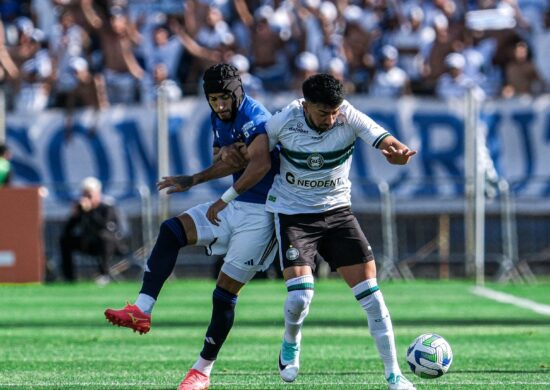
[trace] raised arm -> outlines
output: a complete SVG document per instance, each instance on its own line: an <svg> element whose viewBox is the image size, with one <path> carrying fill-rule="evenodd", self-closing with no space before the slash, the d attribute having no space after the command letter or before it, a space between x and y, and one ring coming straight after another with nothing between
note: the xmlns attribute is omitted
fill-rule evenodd
<svg viewBox="0 0 550 390"><path fill-rule="evenodd" d="M170 28L177 36L183 46L194 56L209 61L218 62L222 60L220 51L210 49L205 47L201 45L185 31L183 27L176 20L172 20L170 24Z"/></svg>

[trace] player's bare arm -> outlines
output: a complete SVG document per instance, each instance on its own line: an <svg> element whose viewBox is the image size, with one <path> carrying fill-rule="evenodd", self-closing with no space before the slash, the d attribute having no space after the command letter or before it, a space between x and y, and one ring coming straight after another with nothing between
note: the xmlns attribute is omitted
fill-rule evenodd
<svg viewBox="0 0 550 390"><path fill-rule="evenodd" d="M247 151L244 143L235 143L233 148L226 147L220 148L214 148L214 163L206 169L193 175L180 175L163 177L157 184L158 191L168 188L167 194L187 191L194 186L208 181L227 176L234 173L242 170L247 164ZM231 162L225 161L229 158ZM225 157L223 156L225 148Z"/></svg>
<svg viewBox="0 0 550 390"><path fill-rule="evenodd" d="M268 138L266 134L259 134L248 147L247 150L249 161L244 172L240 178L234 183L233 188L237 194L241 194L251 188L260 181L271 168L271 161L268 146L269 148ZM221 199L219 199L211 205L207 212L207 217L210 222L216 226L219 222L218 213L226 207L228 203Z"/></svg>
<svg viewBox="0 0 550 390"><path fill-rule="evenodd" d="M416 154L416 151L409 149L406 145L402 143L392 136L388 136L380 143L379 148L389 163L397 165L403 165L407 164L412 156Z"/></svg>

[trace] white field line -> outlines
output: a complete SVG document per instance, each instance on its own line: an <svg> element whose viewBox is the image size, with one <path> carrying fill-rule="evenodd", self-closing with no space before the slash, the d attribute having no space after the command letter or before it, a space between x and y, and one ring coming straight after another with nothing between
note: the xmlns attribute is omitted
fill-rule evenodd
<svg viewBox="0 0 550 390"><path fill-rule="evenodd" d="M492 290L484 287L477 286L472 288L472 292L477 295L503 303L511 304L520 307L533 311L540 314L550 316L550 305L541 304L531 300L519 297L505 293Z"/></svg>

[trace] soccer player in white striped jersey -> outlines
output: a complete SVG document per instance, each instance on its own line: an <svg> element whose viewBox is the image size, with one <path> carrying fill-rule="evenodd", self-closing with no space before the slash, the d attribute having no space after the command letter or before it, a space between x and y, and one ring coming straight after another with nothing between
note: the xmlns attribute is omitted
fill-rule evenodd
<svg viewBox="0 0 550 390"><path fill-rule="evenodd" d="M265 123L271 149L279 144L281 148L280 173L276 176L266 202L267 210L274 213L281 265L288 293L284 306L285 330L279 358L280 375L284 381L291 382L298 376L302 325L307 315L314 292L314 257L319 254L341 275L366 313L369 329L384 365L389 390L406 390L415 389L414 385L404 377L398 364L392 323L376 278L376 268L372 250L351 209L351 183L348 178L355 141L359 138L379 149L390 164L405 165L415 153L367 116L356 109L344 99L342 82L327 74L317 74L306 79L303 84L304 99L295 100Z"/></svg>

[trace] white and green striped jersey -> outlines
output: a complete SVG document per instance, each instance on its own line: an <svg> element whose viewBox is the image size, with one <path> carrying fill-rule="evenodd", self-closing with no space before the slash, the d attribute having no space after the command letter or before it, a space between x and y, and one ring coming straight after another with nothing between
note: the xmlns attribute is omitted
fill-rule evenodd
<svg viewBox="0 0 550 390"><path fill-rule="evenodd" d="M376 123L369 117L352 106L348 101L344 100L334 126L327 131L321 133L309 127L306 121L302 105L303 99L294 101L267 121L266 128L272 150L277 144L281 144L281 155L280 172L276 177L267 198L266 207L268 211L286 214L319 213L351 204L351 183L348 178L356 139L360 138L376 148L383 139L390 135L385 129Z"/></svg>

